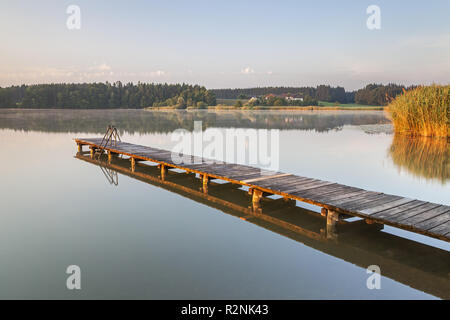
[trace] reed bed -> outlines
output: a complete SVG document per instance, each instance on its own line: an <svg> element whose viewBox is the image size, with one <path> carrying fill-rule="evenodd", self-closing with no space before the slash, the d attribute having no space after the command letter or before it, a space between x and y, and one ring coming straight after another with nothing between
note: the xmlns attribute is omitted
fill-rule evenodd
<svg viewBox="0 0 450 320"><path fill-rule="evenodd" d="M423 86L410 90L406 91L402 94L397 96L388 106L394 127L395 132L421 136L429 136L445 138L450 137L449 127L450 89L450 85L443 86L434 84L430 86Z"/></svg>

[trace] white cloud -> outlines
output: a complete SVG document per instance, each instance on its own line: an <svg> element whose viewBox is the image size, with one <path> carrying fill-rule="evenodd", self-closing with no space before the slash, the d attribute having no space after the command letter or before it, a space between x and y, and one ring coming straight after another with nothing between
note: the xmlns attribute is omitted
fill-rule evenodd
<svg viewBox="0 0 450 320"><path fill-rule="evenodd" d="M89 70L104 71L108 71L112 70L111 66L110 66L105 63L101 63L103 64L92 66L94 67L90 67Z"/></svg>
<svg viewBox="0 0 450 320"><path fill-rule="evenodd" d="M254 69L251 68L251 67L247 67L241 70L242 75L243 74L253 74L255 72Z"/></svg>
<svg viewBox="0 0 450 320"><path fill-rule="evenodd" d="M158 77L166 75L166 72L161 70L156 70L158 71L154 71L150 72L150 76L154 77Z"/></svg>

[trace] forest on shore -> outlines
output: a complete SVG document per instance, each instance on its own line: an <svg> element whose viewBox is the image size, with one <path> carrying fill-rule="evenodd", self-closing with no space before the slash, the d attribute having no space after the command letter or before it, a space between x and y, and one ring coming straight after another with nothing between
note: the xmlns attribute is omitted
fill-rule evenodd
<svg viewBox="0 0 450 320"><path fill-rule="evenodd" d="M217 99L248 99L254 97L258 97L273 94L278 95L289 94L302 96L304 100L313 101L320 101L345 104L354 103L363 105L382 106L386 105L399 94L415 87L406 87L402 85L392 84L382 85L384 84L369 84L363 88L355 91L347 91L342 87L334 87L327 85L320 85L316 87L263 87L247 88L225 89L215 89L211 90L215 95Z"/></svg>
<svg viewBox="0 0 450 320"><path fill-rule="evenodd" d="M204 87L198 85L178 84L128 83L124 85L119 81L114 83L110 83L54 84L45 84L14 86L6 88L0 88L0 107L7 108L16 107L23 108L96 109L133 108L142 108L154 106L169 106L178 105L181 109L190 106L197 106L216 105L215 95Z"/></svg>
<svg viewBox="0 0 450 320"><path fill-rule="evenodd" d="M216 105L216 99L250 99L254 96L258 98L255 103L262 105L301 106L308 105L318 105L318 100L333 103L354 103L362 105L385 106L393 99L404 91L414 88L395 84L370 84L363 88L355 91L347 91L342 87L332 87L328 85L320 85L316 87L266 87L231 89L207 89L203 86L183 84L129 83L123 84L118 81L113 83L72 83L25 85L0 88L0 108L47 108L70 109L98 109L131 108L138 109L150 107L159 107L170 106L177 109L192 107L200 109ZM290 95L302 98L291 101L285 98ZM269 95L273 96L262 99Z"/></svg>

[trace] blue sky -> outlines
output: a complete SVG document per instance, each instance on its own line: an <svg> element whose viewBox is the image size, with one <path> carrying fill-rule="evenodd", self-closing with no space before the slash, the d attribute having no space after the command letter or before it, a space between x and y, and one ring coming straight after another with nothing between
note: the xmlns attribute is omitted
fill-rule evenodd
<svg viewBox="0 0 450 320"><path fill-rule="evenodd" d="M407 84L450 83L450 0L426 1L349 1L318 0L314 1L213 1L97 1L93 0L49 1L1 0L0 5L0 86L25 83L114 81L177 82L198 83L210 88L266 86L271 85L314 86L318 84L340 85L348 89L356 89L373 82L394 82ZM369 30L366 25L367 16L366 9L369 5L378 5L381 10L381 30ZM69 30L65 24L69 15L65 12L69 5L79 5L81 12L81 30Z"/></svg>

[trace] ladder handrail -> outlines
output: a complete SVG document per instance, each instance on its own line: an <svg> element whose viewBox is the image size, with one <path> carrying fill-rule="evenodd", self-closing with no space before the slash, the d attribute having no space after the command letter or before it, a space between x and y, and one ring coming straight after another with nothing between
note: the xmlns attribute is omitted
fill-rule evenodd
<svg viewBox="0 0 450 320"><path fill-rule="evenodd" d="M111 125L108 125L106 132L103 137L99 148L100 152L99 153L99 157L103 152L103 151L108 145L111 141L111 145L113 142L115 147L118 139L121 143L121 139L119 134L117 128Z"/></svg>

